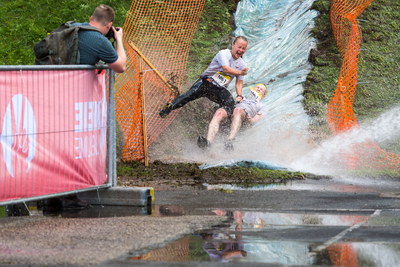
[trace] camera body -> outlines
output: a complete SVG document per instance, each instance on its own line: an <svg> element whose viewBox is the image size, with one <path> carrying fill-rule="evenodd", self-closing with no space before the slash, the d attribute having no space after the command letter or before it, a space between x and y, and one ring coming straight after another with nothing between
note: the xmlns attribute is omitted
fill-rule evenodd
<svg viewBox="0 0 400 267"><path fill-rule="evenodd" d="M114 39L114 32L112 28L113 28L115 27L111 27L109 30L109 32L104 36L109 39ZM119 29L119 28L115 28L117 32Z"/></svg>

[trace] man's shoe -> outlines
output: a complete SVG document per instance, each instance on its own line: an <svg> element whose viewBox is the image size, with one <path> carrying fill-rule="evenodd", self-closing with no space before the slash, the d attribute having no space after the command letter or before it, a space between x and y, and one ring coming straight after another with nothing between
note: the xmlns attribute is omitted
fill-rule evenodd
<svg viewBox="0 0 400 267"><path fill-rule="evenodd" d="M233 151L234 149L232 140L230 140L228 139L225 143L225 150L228 151Z"/></svg>
<svg viewBox="0 0 400 267"><path fill-rule="evenodd" d="M80 199L75 195L71 195L73 196L66 196L62 198L61 205L63 210L74 209L88 209L90 206L89 202Z"/></svg>
<svg viewBox="0 0 400 267"><path fill-rule="evenodd" d="M200 146L198 147L204 150L211 146L211 144L205 137L201 136L199 136L197 141L197 145Z"/></svg>
<svg viewBox="0 0 400 267"><path fill-rule="evenodd" d="M171 103L167 103L167 105L166 103L160 111L159 114L161 118L165 118L172 110L173 105Z"/></svg>

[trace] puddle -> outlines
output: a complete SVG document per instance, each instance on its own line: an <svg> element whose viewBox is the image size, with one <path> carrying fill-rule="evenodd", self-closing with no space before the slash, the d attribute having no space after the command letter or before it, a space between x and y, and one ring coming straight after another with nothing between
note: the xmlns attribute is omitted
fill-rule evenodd
<svg viewBox="0 0 400 267"><path fill-rule="evenodd" d="M22 203L21 203L13 205L1 206L0 209L0 218L14 216L18 216L41 215L42 213L41 207L40 203L39 205L35 202L26 203L26 205Z"/></svg>
<svg viewBox="0 0 400 267"><path fill-rule="evenodd" d="M43 211L43 216L53 216L67 218L98 218L115 217L138 216L144 216L151 215L153 211L152 210L151 206L147 207L141 207L119 206L111 206L95 205L91 205L90 209L76 210L61 210L49 212Z"/></svg>
<svg viewBox="0 0 400 267"><path fill-rule="evenodd" d="M382 192L392 192L394 188L400 188L400 181L386 181L379 184L366 180L364 182L361 180L355 180L353 184L349 181L339 180L299 180L297 181L290 181L285 183L271 184L203 184L206 190L294 190L301 191L301 190L316 191L348 192L376 192L377 188Z"/></svg>
<svg viewBox="0 0 400 267"><path fill-rule="evenodd" d="M157 217L168 216L201 215L215 215L214 213L208 210L200 209L196 209L195 207L174 205L151 205L144 207L118 206L91 205L90 209L64 210L47 211L42 208L41 202L32 202L26 204L30 211L28 211L23 203L19 204L11 205L0 207L0 218L14 216L48 216L53 217L76 218L90 218L115 217L138 216L153 216Z"/></svg>
<svg viewBox="0 0 400 267"><path fill-rule="evenodd" d="M143 260L148 261L178 262L185 261L222 262L252 262L309 266L315 265L322 266L380 266L384 267L393 266L398 266L400 245L396 244L358 243L354 242L344 243L335 243L323 250L315 254L310 252L310 247L318 245L318 243L304 242L270 241L252 240L243 236L246 240L238 239L234 235L218 234L189 235L184 237L173 243L169 244L162 248L139 256L130 257L127 261Z"/></svg>
<svg viewBox="0 0 400 267"><path fill-rule="evenodd" d="M158 249L131 254L125 258L125 262L133 264L136 260L173 262L184 261L227 262L254 262L275 264L335 266L397 266L400 261L400 242L369 242L359 238L341 239L346 242L327 242L332 236L334 237L345 230L367 222L372 214L323 214L289 213L252 212L216 210L212 213L219 215L229 215L228 220L210 229L185 236L176 241Z"/></svg>
<svg viewBox="0 0 400 267"><path fill-rule="evenodd" d="M154 215L155 211L155 207L153 206L140 207L122 206L113 206L95 205L91 205L90 209L62 210L49 211L43 210L41 201L37 202L33 202L27 203L26 207L23 203L17 204L0 207L0 218L4 217L17 216L49 216L53 217L76 218L88 218L113 217L136 216L141 216ZM28 207L29 211L25 208Z"/></svg>

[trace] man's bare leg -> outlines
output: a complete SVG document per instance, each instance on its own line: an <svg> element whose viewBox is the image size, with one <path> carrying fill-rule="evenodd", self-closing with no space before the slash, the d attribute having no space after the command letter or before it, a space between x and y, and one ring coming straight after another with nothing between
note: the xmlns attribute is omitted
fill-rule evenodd
<svg viewBox="0 0 400 267"><path fill-rule="evenodd" d="M242 109L237 107L237 108L234 109L231 119L231 123L230 132L228 139L229 140L230 140L234 139L239 130L240 130L242 123L246 116L246 112Z"/></svg>
<svg viewBox="0 0 400 267"><path fill-rule="evenodd" d="M215 113L209 125L207 137L207 140L211 143L212 143L219 130L220 123L226 120L228 116L226 111L222 108L219 108Z"/></svg>

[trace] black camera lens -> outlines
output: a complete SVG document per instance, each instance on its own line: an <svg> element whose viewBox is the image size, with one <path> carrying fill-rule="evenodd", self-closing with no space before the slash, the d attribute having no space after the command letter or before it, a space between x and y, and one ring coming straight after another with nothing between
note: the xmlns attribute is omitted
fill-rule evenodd
<svg viewBox="0 0 400 267"><path fill-rule="evenodd" d="M110 39L114 39L114 32L112 28L113 28L112 26L109 30L109 31L106 35L107 38ZM117 32L119 29L119 28L115 28Z"/></svg>

